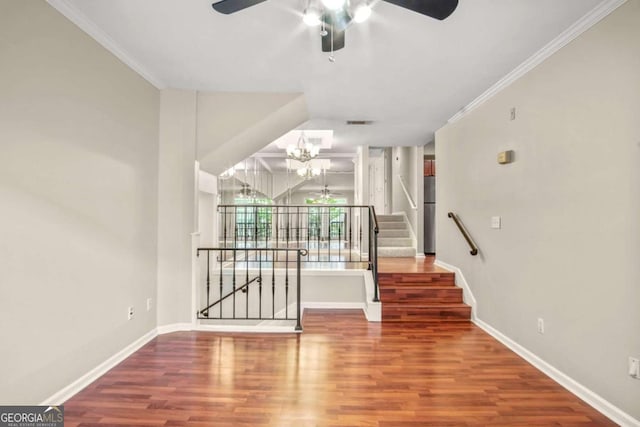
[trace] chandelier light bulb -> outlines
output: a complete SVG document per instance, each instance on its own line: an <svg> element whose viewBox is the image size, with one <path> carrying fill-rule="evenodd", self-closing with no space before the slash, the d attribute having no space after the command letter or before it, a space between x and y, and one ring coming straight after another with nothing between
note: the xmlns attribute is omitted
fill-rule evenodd
<svg viewBox="0 0 640 427"><path fill-rule="evenodd" d="M332 10L337 10L343 8L346 2L346 0L322 0L322 3L327 9Z"/></svg>
<svg viewBox="0 0 640 427"><path fill-rule="evenodd" d="M317 9L313 8L307 8L304 12L303 17L303 21L306 25L311 26L317 26L321 24L320 14L319 13Z"/></svg>
<svg viewBox="0 0 640 427"><path fill-rule="evenodd" d="M360 4L355 11L354 21L357 23L361 23L367 20L371 15L372 11L370 6L366 4Z"/></svg>

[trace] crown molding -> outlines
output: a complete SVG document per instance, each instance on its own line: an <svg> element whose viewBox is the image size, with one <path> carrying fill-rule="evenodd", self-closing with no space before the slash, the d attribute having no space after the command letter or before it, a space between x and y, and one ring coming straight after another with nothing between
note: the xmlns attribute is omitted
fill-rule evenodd
<svg viewBox="0 0 640 427"><path fill-rule="evenodd" d="M168 86L133 58L129 53L122 48L108 35L102 30L91 20L66 0L45 0L51 6L90 36L121 61L158 89L164 89Z"/></svg>
<svg viewBox="0 0 640 427"><path fill-rule="evenodd" d="M455 123L467 114L486 102L494 96L537 66L576 38L599 22L623 4L628 0L605 0L533 55L501 79L469 104L464 107L447 121L447 123Z"/></svg>

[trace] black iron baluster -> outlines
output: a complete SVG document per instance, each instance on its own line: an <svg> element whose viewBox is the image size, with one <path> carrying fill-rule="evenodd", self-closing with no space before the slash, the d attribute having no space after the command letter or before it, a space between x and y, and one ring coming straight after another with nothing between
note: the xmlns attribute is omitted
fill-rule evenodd
<svg viewBox="0 0 640 427"><path fill-rule="evenodd" d="M303 253L303 250L298 250L297 253L297 298L296 296L297 302L297 312L296 319L297 321L295 329L297 331L302 331L301 320L301 257Z"/></svg>
<svg viewBox="0 0 640 427"><path fill-rule="evenodd" d="M341 256L342 236L342 220L339 220L338 225L338 261L342 261ZM339 215L342 216L342 215L343 214Z"/></svg>
<svg viewBox="0 0 640 427"><path fill-rule="evenodd" d="M264 211L265 217L269 218L266 222L265 227L265 246L263 247L267 248L269 244L268 243L271 236L272 224L272 213L271 208L264 208Z"/></svg>
<svg viewBox="0 0 640 427"><path fill-rule="evenodd" d="M272 319L275 319L275 262L272 262ZM275 257L277 252L279 251L275 250L274 250L271 257Z"/></svg>
<svg viewBox="0 0 640 427"><path fill-rule="evenodd" d="M289 248L290 232L290 213L288 208L286 211L286 248Z"/></svg>
<svg viewBox="0 0 640 427"><path fill-rule="evenodd" d="M285 253L286 264L285 273L285 319L288 319L288 305L289 283L289 250L287 249Z"/></svg>
<svg viewBox="0 0 640 427"><path fill-rule="evenodd" d="M311 248L311 208L307 206L307 243L306 247L309 251Z"/></svg>
<svg viewBox="0 0 640 427"><path fill-rule="evenodd" d="M362 241L363 236L362 227L363 217L362 212L363 214L362 208L360 208L359 222L358 227L359 225L359 261L362 262L362 250L363 252Z"/></svg>
<svg viewBox="0 0 640 427"><path fill-rule="evenodd" d="M227 209L226 205L223 209L223 247L226 248L227 246Z"/></svg>
<svg viewBox="0 0 640 427"><path fill-rule="evenodd" d="M373 267L374 289L374 302L380 302L379 295L378 271L378 251L377 232L378 231L374 230L374 256Z"/></svg>
<svg viewBox="0 0 640 427"><path fill-rule="evenodd" d="M373 253L373 243L371 237L371 235L369 235L368 244L368 269L373 271L372 259ZM370 234L372 227L372 217L370 209L368 212L368 231Z"/></svg>
<svg viewBox="0 0 640 427"><path fill-rule="evenodd" d="M233 248L237 248L238 225L237 223L238 215L238 208L237 206L233 206L232 213L233 211L233 221L234 231L233 236L234 234ZM234 255L234 260L235 258L235 252Z"/></svg>
<svg viewBox="0 0 640 427"><path fill-rule="evenodd" d="M250 282L249 281L249 254L248 249L245 245L245 265L246 271L245 284ZM247 287L243 289L243 293L245 293L245 300L246 304L245 313L245 317L248 318L249 313L249 286L247 286Z"/></svg>
<svg viewBox="0 0 640 427"><path fill-rule="evenodd" d="M275 225L276 233L276 248L279 248L279 222L280 224L279 217L279 209L280 208L276 207L276 227ZM273 253L272 254L272 262L276 262L277 260L277 251Z"/></svg>
<svg viewBox="0 0 640 427"><path fill-rule="evenodd" d="M257 247L258 239L258 207L254 207L253 210L254 221L253 234L253 240L252 244L256 247Z"/></svg>
<svg viewBox="0 0 640 427"><path fill-rule="evenodd" d="M232 314L233 312L232 318L236 319L236 259L237 251L235 247L233 249L233 261L232 259L233 265L232 281L233 293L233 309Z"/></svg>
<svg viewBox="0 0 640 427"><path fill-rule="evenodd" d="M331 262L331 231L332 227L331 214L331 209L332 208L328 207L326 208L327 214L328 233L327 254L327 261Z"/></svg>
<svg viewBox="0 0 640 427"><path fill-rule="evenodd" d="M259 291L259 318L262 318L262 259L262 255L263 251L259 251L257 254L259 259L258 261L259 271L258 281Z"/></svg>
<svg viewBox="0 0 640 427"><path fill-rule="evenodd" d="M210 251L206 250L207 256L207 275L206 282L207 302L207 307L209 307L210 303ZM205 314L208 319L209 316L209 310L208 308Z"/></svg>
<svg viewBox="0 0 640 427"><path fill-rule="evenodd" d="M223 251L221 248L220 253L220 264L219 285L219 298L222 298L223 294L223 262L226 257L226 250L223 255ZM222 318L222 303L220 303L219 310L219 318ZM206 303L209 305L209 302Z"/></svg>
<svg viewBox="0 0 640 427"><path fill-rule="evenodd" d="M352 207L349 207L348 229L348 238L349 258L349 262L353 261L352 260L353 245L352 241L353 237L352 230L353 212Z"/></svg>

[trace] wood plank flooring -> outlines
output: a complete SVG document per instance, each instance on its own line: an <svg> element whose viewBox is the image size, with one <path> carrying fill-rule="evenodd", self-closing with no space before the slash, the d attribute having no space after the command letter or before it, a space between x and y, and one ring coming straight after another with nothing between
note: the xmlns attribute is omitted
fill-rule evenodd
<svg viewBox="0 0 640 427"><path fill-rule="evenodd" d="M608 426L615 425L471 323L368 323L360 310L307 310L304 316L304 333L279 335L225 334L202 332L180 332L159 336L65 404L66 427L113 426L201 426L214 427L237 426L342 426L401 427L446 426Z"/></svg>
<svg viewBox="0 0 640 427"><path fill-rule="evenodd" d="M434 272L445 273L449 271L434 265L435 257L431 255L423 258L407 257L391 258L393 257L386 258L382 257L378 259L378 269L379 273L419 273L423 272L428 273Z"/></svg>

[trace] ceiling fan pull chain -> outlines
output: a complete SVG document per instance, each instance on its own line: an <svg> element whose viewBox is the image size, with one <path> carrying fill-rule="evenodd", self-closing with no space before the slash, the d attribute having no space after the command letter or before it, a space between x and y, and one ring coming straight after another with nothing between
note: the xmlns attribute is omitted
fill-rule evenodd
<svg viewBox="0 0 640 427"><path fill-rule="evenodd" d="M328 59L329 59L330 62L335 62L335 57L333 56L334 50L334 27L333 29L332 27L330 37L331 35L331 51Z"/></svg>

